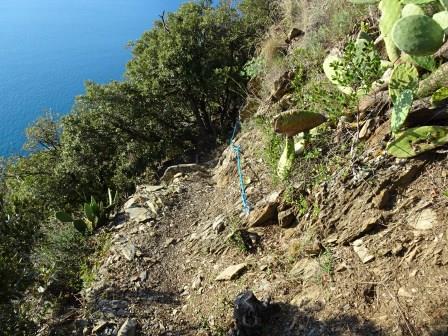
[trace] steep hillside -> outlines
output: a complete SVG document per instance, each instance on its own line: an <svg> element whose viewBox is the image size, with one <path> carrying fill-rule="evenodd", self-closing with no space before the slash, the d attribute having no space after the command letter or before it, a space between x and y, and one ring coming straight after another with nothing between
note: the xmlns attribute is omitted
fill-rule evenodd
<svg viewBox="0 0 448 336"><path fill-rule="evenodd" d="M377 9L376 1L324 1L280 0L283 18L274 24L259 45L257 55L243 67L249 79L245 104L241 109L229 143L212 155L210 161L169 167L156 185L142 183L119 210L113 220L95 232L96 252L76 303L62 307L57 319L51 318L38 335L237 335L241 336L320 335L419 335L436 336L448 334L448 162L446 145L448 141L447 46L443 20L435 20L446 13L446 1L413 1L383 0ZM234 299L247 290L253 291L268 315L255 310L241 317L241 310L235 309ZM241 319L253 327L244 330Z"/></svg>

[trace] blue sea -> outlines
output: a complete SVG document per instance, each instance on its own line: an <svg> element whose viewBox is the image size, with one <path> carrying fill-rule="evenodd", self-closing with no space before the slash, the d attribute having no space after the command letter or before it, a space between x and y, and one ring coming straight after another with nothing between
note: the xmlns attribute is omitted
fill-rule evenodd
<svg viewBox="0 0 448 336"><path fill-rule="evenodd" d="M175 11L179 6L182 0L0 0L0 156L22 154L21 148L25 140L24 129L47 110L62 115L69 112L76 95L82 94L84 81L91 80L101 83L122 79L125 65L131 56L131 51L126 47L129 41L138 39L144 31L150 29L154 20L164 11Z"/></svg>

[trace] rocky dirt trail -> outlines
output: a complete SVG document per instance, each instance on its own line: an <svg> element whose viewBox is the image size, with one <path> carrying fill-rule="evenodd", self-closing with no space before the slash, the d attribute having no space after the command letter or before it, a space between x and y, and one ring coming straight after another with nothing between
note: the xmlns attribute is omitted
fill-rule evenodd
<svg viewBox="0 0 448 336"><path fill-rule="evenodd" d="M123 207L123 212L104 230L111 237L104 256L99 262L97 279L83 292L82 311L76 323L77 335L225 335L232 326L233 301L238 294L249 288L260 299L272 298L276 308L264 323L264 335L411 335L441 336L448 333L448 228L446 223L448 199L439 190L448 190L448 166L443 154L407 162L398 162L385 158L365 158L370 164L370 171L353 166L350 177L334 176L311 191L302 191L300 185L291 186L297 194L307 195L310 203L319 207L319 212L300 213L284 201L284 191L269 184L269 176L258 158L249 154L255 152L257 134L248 132L237 139L246 148L244 168L248 196L253 208L249 217L242 214L238 180L234 159L230 148L226 149L218 163L174 169L161 186L141 186Z"/></svg>

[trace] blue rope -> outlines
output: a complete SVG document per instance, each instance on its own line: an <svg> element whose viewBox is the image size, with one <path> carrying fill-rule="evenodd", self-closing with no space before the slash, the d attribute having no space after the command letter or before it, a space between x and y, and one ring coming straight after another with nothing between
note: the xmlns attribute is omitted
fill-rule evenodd
<svg viewBox="0 0 448 336"><path fill-rule="evenodd" d="M244 178L242 169L241 164L241 148L239 145L235 145L235 143L234 139L236 135L238 126L240 125L239 121L238 120L235 124L230 142L232 149L235 154L237 163L237 172L238 170L240 188L242 203L244 213L247 215L250 213L250 208L247 197L245 184L244 183Z"/></svg>

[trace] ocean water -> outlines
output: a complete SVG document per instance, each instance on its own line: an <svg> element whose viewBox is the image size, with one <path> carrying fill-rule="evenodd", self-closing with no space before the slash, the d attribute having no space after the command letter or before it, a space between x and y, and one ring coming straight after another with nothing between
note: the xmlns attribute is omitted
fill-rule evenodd
<svg viewBox="0 0 448 336"><path fill-rule="evenodd" d="M131 56L131 52L126 46L129 41L138 39L143 32L151 28L153 22L164 10L173 11L184 1L179 0L0 0L0 156L19 154L25 140L24 129L47 110L63 115L69 112L75 96L83 93L83 84L85 80L91 80L101 83L121 79L127 62Z"/></svg>

